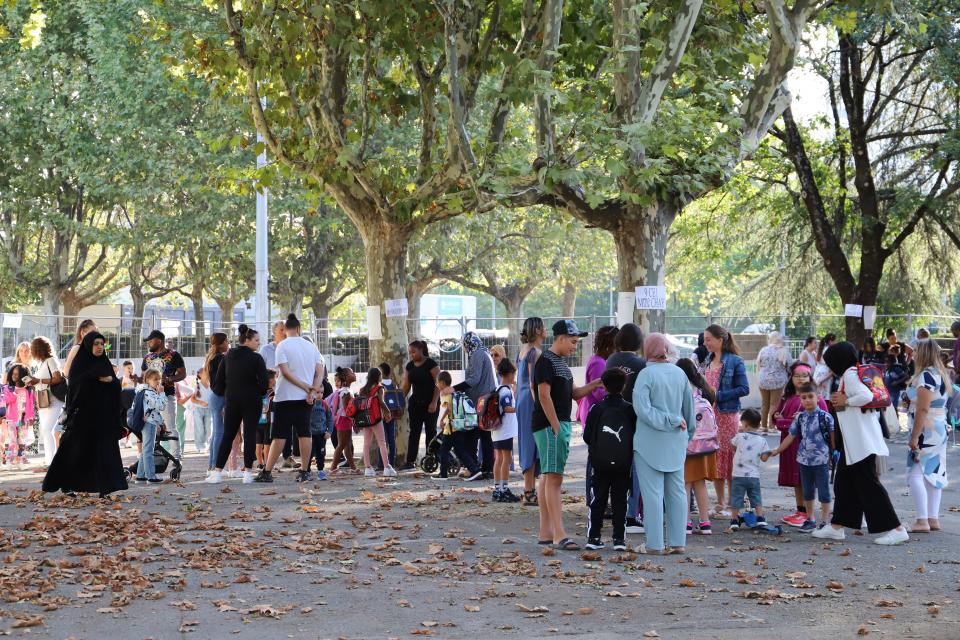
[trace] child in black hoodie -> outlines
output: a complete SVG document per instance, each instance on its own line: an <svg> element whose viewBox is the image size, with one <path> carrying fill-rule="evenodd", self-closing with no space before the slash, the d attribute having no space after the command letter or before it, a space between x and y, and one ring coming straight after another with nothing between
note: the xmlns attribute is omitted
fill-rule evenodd
<svg viewBox="0 0 960 640"><path fill-rule="evenodd" d="M626 550L625 533L627 494L630 484L630 473L633 456L633 438L636 426L636 416L632 406L621 395L626 382L626 376L622 370L614 368L604 371L600 379L608 395L592 407L587 417L583 437L589 449L589 459L593 469L589 508L590 518L586 549L600 549L604 547L601 537L604 513L609 499L613 509L613 546L615 550Z"/></svg>

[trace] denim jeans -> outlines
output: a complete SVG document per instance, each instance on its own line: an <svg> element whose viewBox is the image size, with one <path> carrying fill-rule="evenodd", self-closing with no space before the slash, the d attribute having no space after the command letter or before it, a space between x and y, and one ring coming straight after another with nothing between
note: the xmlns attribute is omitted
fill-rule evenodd
<svg viewBox="0 0 960 640"><path fill-rule="evenodd" d="M628 495L627 512L627 518L642 520L641 495L639 476L636 472L635 464L631 469L631 483Z"/></svg>
<svg viewBox="0 0 960 640"><path fill-rule="evenodd" d="M223 411L225 404L225 397L211 393L209 403L209 408L212 418L212 434L209 449L209 468L213 470L216 466L216 460L224 432Z"/></svg>
<svg viewBox="0 0 960 640"><path fill-rule="evenodd" d="M193 414L194 442L198 452L203 452L206 448L211 434L212 420L212 411L207 407L194 407Z"/></svg>
<svg viewBox="0 0 960 640"><path fill-rule="evenodd" d="M390 459L389 462L391 466L395 466L396 462L396 421L392 421L388 422L384 421L384 429L388 450L388 454Z"/></svg>
<svg viewBox="0 0 960 640"><path fill-rule="evenodd" d="M141 434L142 449L137 468L137 478L155 479L156 477L154 462L154 450L156 441L157 427L154 423L144 422Z"/></svg>

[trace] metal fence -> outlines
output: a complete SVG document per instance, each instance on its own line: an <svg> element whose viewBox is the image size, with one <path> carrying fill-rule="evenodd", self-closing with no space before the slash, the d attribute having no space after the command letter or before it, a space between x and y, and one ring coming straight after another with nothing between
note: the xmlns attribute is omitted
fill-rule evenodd
<svg viewBox="0 0 960 640"><path fill-rule="evenodd" d="M742 336L740 342L746 344L748 353L761 347L768 331L783 330L792 353L798 354L806 335L844 334L843 315L771 316L738 317L715 315L699 316L665 316L664 327L681 355L687 355L696 345L696 335L710 324L719 324ZM146 350L141 340L157 328L165 333L168 345L187 358L200 358L206 353L209 335L218 330L234 336L239 322L228 323L152 317L140 318L116 316L92 317L109 342L109 356L117 362L142 358ZM406 320L409 338L423 338L428 344L431 355L443 369L458 370L465 368L466 356L460 345L460 337L468 330L476 331L486 346L503 345L510 357L515 357L521 348L520 335L523 319L498 317L478 318L435 317ZM315 319L307 317L304 321L304 334L316 343L332 367L349 366L360 372L378 364L370 361L370 346L365 318ZM75 328L84 317L0 313L3 327L0 333L0 359L12 357L18 344L40 335L49 337L60 355L64 356L73 343ZM956 316L908 314L878 316L875 325L878 334L890 326L907 338L922 326L934 335L946 335ZM610 316L581 316L573 318L590 336L582 340L570 362L574 366L584 366L592 351L592 336L600 326L616 323ZM549 328L557 318L543 318L549 332L544 347L553 343ZM270 337L264 334L263 343Z"/></svg>

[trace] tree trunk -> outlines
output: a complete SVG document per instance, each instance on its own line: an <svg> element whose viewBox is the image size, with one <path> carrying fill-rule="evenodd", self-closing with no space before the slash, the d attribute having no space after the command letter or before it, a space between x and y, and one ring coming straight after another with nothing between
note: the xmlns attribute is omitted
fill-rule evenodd
<svg viewBox="0 0 960 640"><path fill-rule="evenodd" d="M45 327L47 337L51 338L55 345L60 345L59 332L60 290L55 287L49 287L44 290L42 300L43 326Z"/></svg>
<svg viewBox="0 0 960 640"><path fill-rule="evenodd" d="M646 207L630 205L625 208L622 215L618 217L617 228L611 231L617 249L619 287L622 292L633 291L638 286L665 286L665 261L669 229L679 212L679 207L671 203L657 202ZM663 331L665 323L665 310L642 310L634 309L634 322L642 328L645 334L654 331Z"/></svg>
<svg viewBox="0 0 960 640"><path fill-rule="evenodd" d="M410 233L407 228L378 220L358 226L364 242L367 292L367 306L378 306L382 339L371 339L369 343L370 365L386 361L396 373L402 372L406 358L408 337L406 317L385 317L385 300L405 298L406 263L407 249ZM396 424L397 459L405 459L407 436L409 432L409 424L406 416Z"/></svg>
<svg viewBox="0 0 960 640"><path fill-rule="evenodd" d="M221 325L228 334L228 335L232 334L233 312L237 303L237 299L218 299L217 302L220 308L221 316Z"/></svg>
<svg viewBox="0 0 960 640"><path fill-rule="evenodd" d="M191 293L190 298L194 316L195 350L194 355L199 356L205 355L208 348L207 341L205 320L203 302L202 286L197 286Z"/></svg>
<svg viewBox="0 0 960 640"><path fill-rule="evenodd" d="M561 315L565 318L574 318L576 311L576 304L578 292L575 283L568 282L563 285L562 300L562 308Z"/></svg>
<svg viewBox="0 0 960 640"><path fill-rule="evenodd" d="M523 309L525 298L517 296L498 298L505 305L507 317L508 338L506 347L508 356L510 359L515 361L519 354L520 344L520 336L524 319L523 313Z"/></svg>
<svg viewBox="0 0 960 640"><path fill-rule="evenodd" d="M331 354L330 343L329 318L332 308L328 305L321 302L312 302L310 307L314 314L315 338L317 346L321 353L327 356ZM333 373L336 369L331 367L331 363L327 362L328 373Z"/></svg>
<svg viewBox="0 0 960 640"><path fill-rule="evenodd" d="M131 283L129 287L129 291L133 304L131 327L131 331L126 348L126 357L133 359L135 351L139 354L139 345L144 336L143 333L143 318L147 301L147 297L143 292L142 288Z"/></svg>

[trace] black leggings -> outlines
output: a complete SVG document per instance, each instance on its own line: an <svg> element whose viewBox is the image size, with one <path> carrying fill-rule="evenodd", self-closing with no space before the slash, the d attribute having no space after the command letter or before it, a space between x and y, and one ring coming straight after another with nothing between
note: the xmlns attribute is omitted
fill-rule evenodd
<svg viewBox="0 0 960 640"><path fill-rule="evenodd" d="M406 459L407 463L415 465L417 461L421 432L425 432L425 444L428 445L436 435L436 428L438 416L438 410L432 413L428 412L429 404L416 404L412 402L409 405L409 435Z"/></svg>
<svg viewBox="0 0 960 640"><path fill-rule="evenodd" d="M833 524L855 529L860 529L865 516L869 533L881 533L894 529L901 524L886 490L878 477L876 455L871 455L854 464L846 465L843 455L837 468L834 485L835 500L832 520Z"/></svg>
<svg viewBox="0 0 960 640"><path fill-rule="evenodd" d="M262 401L258 398L239 400L227 398L224 411L224 431L217 457L216 468L223 469L229 457L232 448L232 444L240 428L241 421L243 425L243 453L245 469L252 469L256 459L256 432L262 410Z"/></svg>

